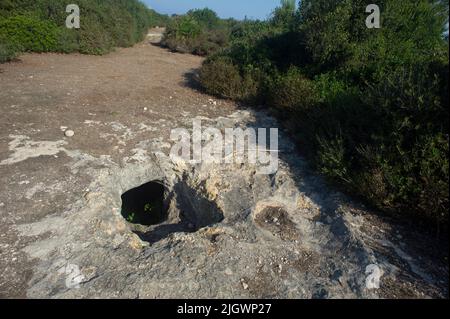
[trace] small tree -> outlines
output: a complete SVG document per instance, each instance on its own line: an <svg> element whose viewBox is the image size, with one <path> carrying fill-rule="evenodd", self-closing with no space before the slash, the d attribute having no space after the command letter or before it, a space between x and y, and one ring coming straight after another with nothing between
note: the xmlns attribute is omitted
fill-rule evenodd
<svg viewBox="0 0 450 319"><path fill-rule="evenodd" d="M285 30L285 29L289 29L292 24L294 20L296 9L296 1L294 0L281 0L281 5L275 9L272 15L271 21L273 25L280 27Z"/></svg>
<svg viewBox="0 0 450 319"><path fill-rule="evenodd" d="M218 27L220 23L220 19L217 14L213 10L206 8L202 9L199 9L191 10L186 14L189 16L195 19L201 26L206 28L210 30Z"/></svg>

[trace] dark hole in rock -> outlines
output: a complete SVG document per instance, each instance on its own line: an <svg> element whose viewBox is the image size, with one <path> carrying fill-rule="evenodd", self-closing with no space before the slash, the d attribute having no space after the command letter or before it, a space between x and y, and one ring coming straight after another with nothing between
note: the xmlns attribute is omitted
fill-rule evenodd
<svg viewBox="0 0 450 319"><path fill-rule="evenodd" d="M152 219L153 223L147 225L154 225L146 229L136 229L135 232L142 240L154 243L159 241L174 233L193 232L205 227L211 226L222 221L224 217L222 212L215 202L209 200L202 195L195 189L182 182L178 182L172 188L165 192L165 189L159 189L159 199L162 199L163 207L163 218ZM148 201L148 197L145 197L146 200L140 202L140 207Z"/></svg>
<svg viewBox="0 0 450 319"><path fill-rule="evenodd" d="M221 222L224 218L222 211L220 210L215 202L209 200L203 196L195 189L183 182L179 182L173 187L176 194L176 205L180 212L180 220L189 226L194 232L202 228Z"/></svg>
<svg viewBox="0 0 450 319"><path fill-rule="evenodd" d="M159 224L166 220L168 215L166 206L164 201L165 197L166 189L160 181L152 181L136 188L130 190L126 192L121 196L122 200L122 207L121 212L123 217L130 223L148 226Z"/></svg>

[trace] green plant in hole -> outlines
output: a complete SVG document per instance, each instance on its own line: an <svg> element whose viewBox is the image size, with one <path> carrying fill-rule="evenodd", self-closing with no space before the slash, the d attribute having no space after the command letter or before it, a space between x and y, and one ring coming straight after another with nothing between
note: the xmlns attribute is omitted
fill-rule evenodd
<svg viewBox="0 0 450 319"><path fill-rule="evenodd" d="M127 217L127 219L126 220L131 223L134 223L135 221L136 216L135 213L130 213Z"/></svg>
<svg viewBox="0 0 450 319"><path fill-rule="evenodd" d="M159 201L154 202L145 204L144 208L144 212L148 214L157 213L161 211L162 209L162 203Z"/></svg>
<svg viewBox="0 0 450 319"><path fill-rule="evenodd" d="M155 206L151 203L149 203L144 206L144 211L147 213L151 213L153 211L154 207Z"/></svg>

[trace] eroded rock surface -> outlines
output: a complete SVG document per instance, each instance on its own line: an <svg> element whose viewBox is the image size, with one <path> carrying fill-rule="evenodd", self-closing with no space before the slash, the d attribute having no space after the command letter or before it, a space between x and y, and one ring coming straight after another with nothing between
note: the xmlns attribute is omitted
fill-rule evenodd
<svg viewBox="0 0 450 319"><path fill-rule="evenodd" d="M268 113L240 109L228 101L216 101L186 86L184 74L199 65L201 58L175 54L145 43L104 57L49 55L24 55L22 63L8 64L0 75L0 116L1 122L0 167L1 265L0 292L1 297L57 298L94 297L145 298L320 298L446 297L448 293L448 265L429 249L427 235L412 231L408 226L383 218L328 186L320 177L313 173L284 132L280 130L280 160L278 172L270 175L257 175L255 165L191 164L169 158L171 128L183 127L192 130L192 120L197 118L210 127L281 127ZM129 224L121 214L121 195L131 189L155 180L163 182L167 190L168 217L162 223L146 227ZM76 134L69 139L61 135L61 125L77 127ZM380 289L370 289L375 281L380 276Z"/></svg>

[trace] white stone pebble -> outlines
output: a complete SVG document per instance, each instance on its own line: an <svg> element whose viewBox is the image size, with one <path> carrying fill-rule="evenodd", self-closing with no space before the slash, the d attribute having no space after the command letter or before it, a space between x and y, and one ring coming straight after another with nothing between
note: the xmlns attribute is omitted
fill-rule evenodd
<svg viewBox="0 0 450 319"><path fill-rule="evenodd" d="M65 132L65 136L68 137L73 137L75 133L74 132L73 130L66 130Z"/></svg>

